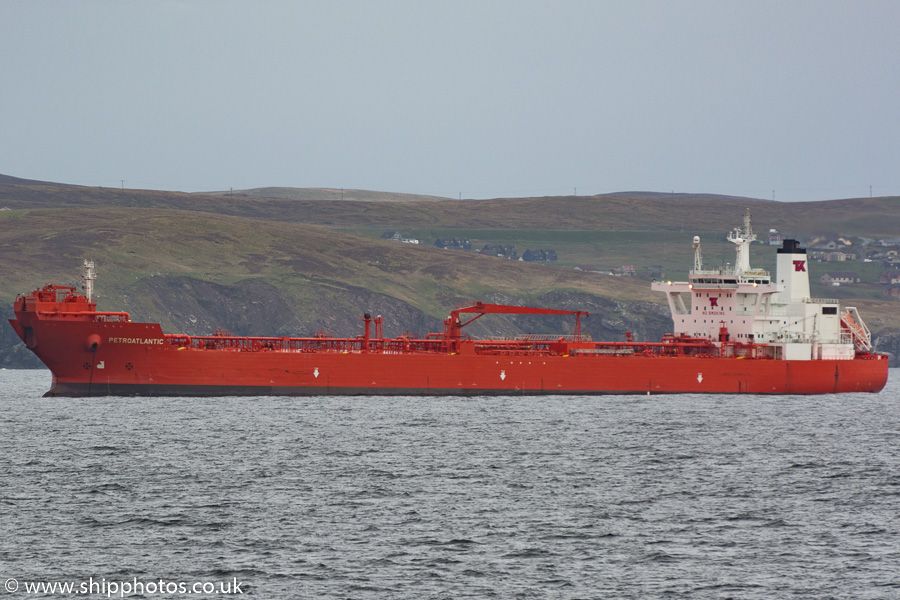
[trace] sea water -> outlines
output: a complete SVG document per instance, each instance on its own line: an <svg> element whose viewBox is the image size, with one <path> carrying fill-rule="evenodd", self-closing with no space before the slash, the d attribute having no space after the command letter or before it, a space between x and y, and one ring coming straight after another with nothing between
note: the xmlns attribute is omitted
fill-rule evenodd
<svg viewBox="0 0 900 600"><path fill-rule="evenodd" d="M415 397L215 398L41 398L51 382L47 371L0 371L0 580L9 598L41 597L328 598L900 598L900 385L895 371L883 393L812 396L688 395L667 396L419 398Z"/></svg>

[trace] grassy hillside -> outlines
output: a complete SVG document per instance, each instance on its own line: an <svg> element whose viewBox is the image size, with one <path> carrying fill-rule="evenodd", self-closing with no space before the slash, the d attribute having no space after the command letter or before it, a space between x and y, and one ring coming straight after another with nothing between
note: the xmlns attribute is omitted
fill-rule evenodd
<svg viewBox="0 0 900 600"><path fill-rule="evenodd" d="M753 211L755 230L762 232L775 227L790 237L830 232L893 238L900 229L900 198L871 198L799 203L778 203L759 200L727 201L700 196L662 195L655 197L618 195L481 200L381 201L377 202L357 200L325 201L312 199L262 198L71 186L0 185L0 206L13 209L36 208L130 207L187 210L275 221L316 224L332 227L366 227L412 229L438 228L451 229L638 231L722 231L739 225L745 207ZM332 192L321 191L323 200L334 196Z"/></svg>
<svg viewBox="0 0 900 600"><path fill-rule="evenodd" d="M250 277L282 282L313 277L331 279L380 291L389 289L397 298L424 306L434 303L434 289L445 289L456 294L478 294L488 288L509 292L525 287L534 294L562 287L601 293L613 297L645 300L652 298L644 283L599 276L588 277L571 270L495 259L471 253L454 253L426 246L416 246L373 239L312 225L251 220L228 216L160 209L88 208L77 211L50 209L0 212L0 273L7 298L12 290L27 290L43 280L71 280L82 257L91 256L104 267L104 288L125 287L144 276L191 276L226 285Z"/></svg>
<svg viewBox="0 0 900 600"><path fill-rule="evenodd" d="M311 188L268 187L243 190L234 190L215 192L209 192L205 195L256 198L283 199L320 202L335 201L386 202L424 202L449 200L449 198L438 197L426 195L407 194L351 189Z"/></svg>

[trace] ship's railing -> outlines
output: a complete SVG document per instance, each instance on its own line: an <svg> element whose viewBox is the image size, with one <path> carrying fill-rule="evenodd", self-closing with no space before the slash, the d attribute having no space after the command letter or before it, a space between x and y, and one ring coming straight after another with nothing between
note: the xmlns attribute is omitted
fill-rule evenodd
<svg viewBox="0 0 900 600"><path fill-rule="evenodd" d="M128 313L123 313L104 312L98 313L89 313L94 315L92 320L99 322L115 322L117 323L130 322L130 317Z"/></svg>
<svg viewBox="0 0 900 600"><path fill-rule="evenodd" d="M764 343L773 344L810 344L815 342L822 344L836 344L847 345L853 343L853 338L848 330L844 330L832 337L813 336L812 334L804 332L792 332L786 331L782 333L773 335L765 340Z"/></svg>
<svg viewBox="0 0 900 600"><path fill-rule="evenodd" d="M626 347L618 348L612 347L614 348L576 348L571 350L571 355L631 355L635 354L635 348L631 347Z"/></svg>
<svg viewBox="0 0 900 600"><path fill-rule="evenodd" d="M511 338L493 338L499 340L504 340L508 339L516 341L580 341L577 336L571 335L547 334L524 334Z"/></svg>
<svg viewBox="0 0 900 600"><path fill-rule="evenodd" d="M782 333L773 335L767 343L780 344L792 344L796 343L803 344L810 344L815 342L825 344L830 344L837 343L846 344L850 342L850 338L844 333L836 334L836 337L824 337L807 332L796 332L786 331Z"/></svg>
<svg viewBox="0 0 900 600"><path fill-rule="evenodd" d="M689 272L691 276L731 277L766 277L770 275L770 272L764 269L753 269L742 271L739 274L734 267L721 267L716 269L691 269Z"/></svg>
<svg viewBox="0 0 900 600"><path fill-rule="evenodd" d="M228 336L190 336L179 334L166 334L165 338L169 344L181 349L253 352L286 352L309 353L317 352L350 353L376 352L381 353L424 353L447 352L447 346L442 340L376 339L367 341L363 338L287 338L271 337L259 338Z"/></svg>
<svg viewBox="0 0 900 600"><path fill-rule="evenodd" d="M489 341L478 341L474 342L475 353L481 355L514 356L547 356L560 353L551 349L550 343L530 343L526 342L491 340Z"/></svg>
<svg viewBox="0 0 900 600"><path fill-rule="evenodd" d="M454 351L454 344L439 336L422 339L399 338L391 339L371 339L367 341L362 337L352 338L286 338L272 337L258 338L214 335L210 336L191 336L180 334L168 334L164 336L168 343L178 348L201 350L212 350L264 352L268 351L287 352L390 353L445 353ZM496 354L551 354L551 344L566 344L577 341L575 336L544 335L540 336L524 336L519 339L472 340L476 353Z"/></svg>
<svg viewBox="0 0 900 600"><path fill-rule="evenodd" d="M737 289L739 284L717 282L711 283L707 283L692 281L691 284L693 287L691 288L696 290L721 289Z"/></svg>
<svg viewBox="0 0 900 600"><path fill-rule="evenodd" d="M564 341L553 335L550 340L471 340L457 342L439 338L427 339L411 339L403 338L389 339L339 338L257 338L226 336L191 336L176 334L165 334L166 341L176 348L200 351L251 352L377 354L454 354L460 352L473 352L478 355L499 356L550 356L571 357L582 360L592 357L686 356L705 357L720 355L720 349L707 338L673 338L658 342L612 342ZM750 357L749 350L740 350L744 346L755 346L731 343L729 355ZM468 351L463 348L470 343Z"/></svg>
<svg viewBox="0 0 900 600"><path fill-rule="evenodd" d="M85 319L96 322L112 322L121 323L130 322L130 317L128 313L124 312L107 312L85 311L57 311L38 311L37 314L43 317L51 317L58 319L85 320Z"/></svg>

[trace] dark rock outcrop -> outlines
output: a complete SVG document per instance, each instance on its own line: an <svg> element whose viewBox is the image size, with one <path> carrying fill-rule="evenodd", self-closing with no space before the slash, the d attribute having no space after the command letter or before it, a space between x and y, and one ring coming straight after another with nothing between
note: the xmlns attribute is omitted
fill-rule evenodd
<svg viewBox="0 0 900 600"><path fill-rule="evenodd" d="M892 368L900 367L900 329L895 329L894 328L881 330L877 335L873 335L873 343L877 352L888 354L890 358L889 366Z"/></svg>

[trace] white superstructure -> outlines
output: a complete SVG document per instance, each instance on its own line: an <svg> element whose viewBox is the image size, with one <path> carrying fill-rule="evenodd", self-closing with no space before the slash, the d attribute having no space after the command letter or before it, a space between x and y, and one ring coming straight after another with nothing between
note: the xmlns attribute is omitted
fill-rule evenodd
<svg viewBox="0 0 900 600"><path fill-rule="evenodd" d="M652 289L666 293L673 320L675 335L705 338L718 343L726 341L750 344L765 344L764 353L774 359L805 360L828 359L853 359L856 350L871 350L870 335L854 307L842 312L837 300L810 298L806 251L796 240L785 240L777 251L776 276L772 278L768 271L750 266L749 246L756 238L751 229L751 217L749 208L744 218L744 226L729 233L727 239L736 245L736 265L712 269L703 269L699 237L693 237L694 265L687 282L653 282Z"/></svg>

